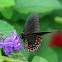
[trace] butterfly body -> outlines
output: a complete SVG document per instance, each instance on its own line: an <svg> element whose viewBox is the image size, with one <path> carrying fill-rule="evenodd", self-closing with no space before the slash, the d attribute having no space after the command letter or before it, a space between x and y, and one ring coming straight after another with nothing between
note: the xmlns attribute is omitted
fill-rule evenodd
<svg viewBox="0 0 62 62"><path fill-rule="evenodd" d="M48 32L39 32L39 18L37 14L36 13L32 13L32 15L31 13L27 20L24 26L24 30L22 34L21 32L21 38L23 39L24 43L24 48L25 50L28 49L28 51L34 50L32 51L36 50L37 50L37 49L40 45L40 41L42 40L41 35L43 35L51 32L46 31Z"/></svg>

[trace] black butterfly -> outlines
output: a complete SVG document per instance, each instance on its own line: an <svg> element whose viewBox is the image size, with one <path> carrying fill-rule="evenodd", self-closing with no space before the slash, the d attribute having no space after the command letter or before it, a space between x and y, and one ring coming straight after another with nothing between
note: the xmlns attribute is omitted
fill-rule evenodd
<svg viewBox="0 0 62 62"><path fill-rule="evenodd" d="M40 41L43 39L39 36L49 33L52 33L50 32L39 32L39 18L37 14L36 13L32 13L32 15L31 13L27 20L24 26L24 30L21 34L21 38L23 39L24 43L24 48L25 50L28 49L28 51L34 50L33 51L39 47L40 43Z"/></svg>

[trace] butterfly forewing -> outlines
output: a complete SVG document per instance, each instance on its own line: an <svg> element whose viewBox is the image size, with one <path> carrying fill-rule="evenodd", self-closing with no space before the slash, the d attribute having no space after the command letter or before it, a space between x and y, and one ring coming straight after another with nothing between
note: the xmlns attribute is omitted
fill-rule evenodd
<svg viewBox="0 0 62 62"><path fill-rule="evenodd" d="M37 33L35 32L39 32L39 19L37 14L36 13L32 13L28 18L24 26L24 33L27 34L25 35L30 34L34 32Z"/></svg>

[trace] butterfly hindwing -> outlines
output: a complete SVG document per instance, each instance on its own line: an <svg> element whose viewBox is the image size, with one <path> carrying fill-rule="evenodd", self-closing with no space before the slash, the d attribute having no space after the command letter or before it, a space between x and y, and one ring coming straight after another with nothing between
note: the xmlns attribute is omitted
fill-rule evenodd
<svg viewBox="0 0 62 62"><path fill-rule="evenodd" d="M33 51L39 47L40 45L41 37L39 35L35 34L30 34L32 35L27 35L25 38L24 45L24 49L28 49L28 51L34 50Z"/></svg>

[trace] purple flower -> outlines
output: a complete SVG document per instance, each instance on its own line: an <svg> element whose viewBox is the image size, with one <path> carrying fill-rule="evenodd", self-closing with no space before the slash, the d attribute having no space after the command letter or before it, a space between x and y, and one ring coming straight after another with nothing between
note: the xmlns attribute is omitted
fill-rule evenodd
<svg viewBox="0 0 62 62"><path fill-rule="evenodd" d="M6 37L6 39L4 40L2 44L0 42L1 46L0 44L1 47L0 48L4 47L3 48L3 49L6 55L13 51L13 46L14 48L14 50L21 50L21 47L22 45L19 39L19 37L16 32L16 30L15 30L11 32L10 35L11 36L10 38L7 34ZM1 38L0 41L1 42Z"/></svg>
<svg viewBox="0 0 62 62"><path fill-rule="evenodd" d="M13 30L10 34L10 36L12 36L17 35L16 30Z"/></svg>
<svg viewBox="0 0 62 62"><path fill-rule="evenodd" d="M6 35L6 39L7 38L10 36Z"/></svg>
<svg viewBox="0 0 62 62"><path fill-rule="evenodd" d="M13 51L12 47L8 46L4 46L3 49L6 55L7 55Z"/></svg>
<svg viewBox="0 0 62 62"><path fill-rule="evenodd" d="M1 41L1 37L0 40L0 47L2 50L3 44Z"/></svg>
<svg viewBox="0 0 62 62"><path fill-rule="evenodd" d="M10 34L12 41L19 40L19 36L17 35L16 30L15 30L10 33Z"/></svg>
<svg viewBox="0 0 62 62"><path fill-rule="evenodd" d="M3 41L4 45L3 44L3 49L6 55L13 51L12 46L13 48L13 44L10 37L5 37L7 38Z"/></svg>
<svg viewBox="0 0 62 62"><path fill-rule="evenodd" d="M4 42L4 46L9 46L13 47L13 43L10 37L8 37L2 42Z"/></svg>
<svg viewBox="0 0 62 62"><path fill-rule="evenodd" d="M22 44L21 44L20 40L16 40L18 41L15 41L14 46L14 50L21 50L21 48Z"/></svg>
<svg viewBox="0 0 62 62"><path fill-rule="evenodd" d="M15 50L21 50L21 47L22 45L19 39L19 37L16 32L16 30L15 30L10 33L12 41L13 41L14 47L13 45L14 49Z"/></svg>

